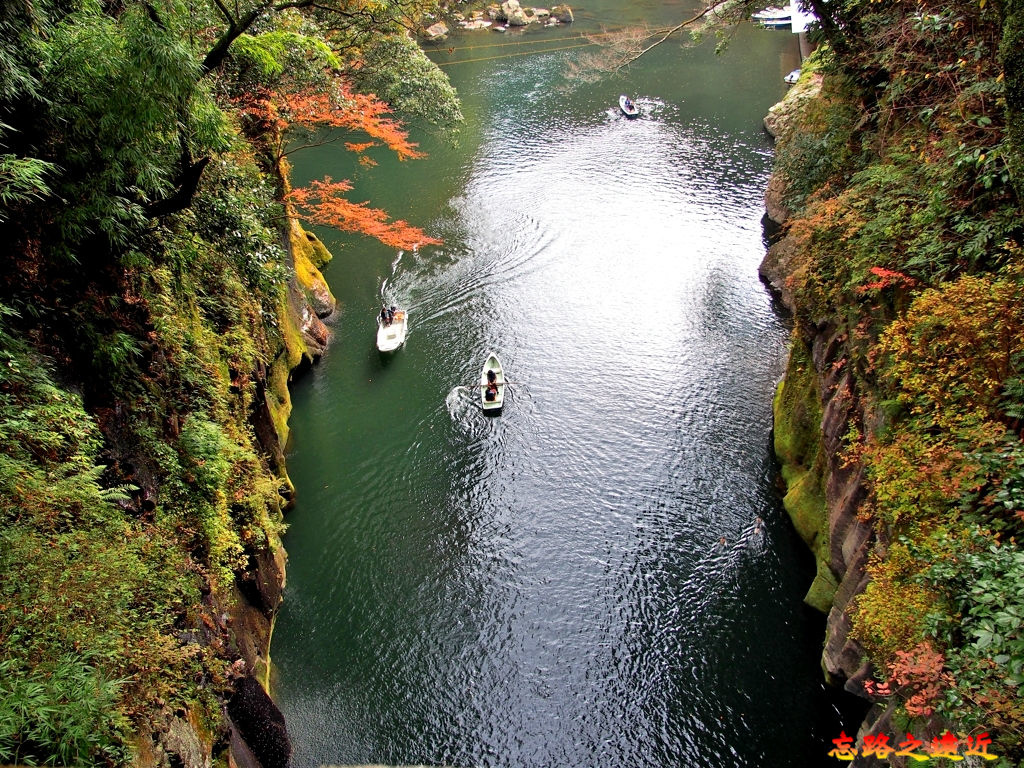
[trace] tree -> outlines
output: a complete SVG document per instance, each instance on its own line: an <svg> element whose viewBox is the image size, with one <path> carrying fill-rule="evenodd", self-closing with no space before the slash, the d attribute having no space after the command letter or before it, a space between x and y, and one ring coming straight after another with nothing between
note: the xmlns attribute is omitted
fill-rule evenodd
<svg viewBox="0 0 1024 768"><path fill-rule="evenodd" d="M344 129L365 133L373 141L358 145L360 152L381 142L397 154L401 160L423 157L398 121L387 116L393 112L388 105L374 96L353 92L346 80L339 78L329 90L317 92L307 90L289 93L266 92L246 97L239 102L242 111L252 122L255 129L262 132L277 159L304 148L336 141L339 135L329 129ZM304 131L306 141L295 142L295 131Z"/></svg>
<svg viewBox="0 0 1024 768"><path fill-rule="evenodd" d="M223 64L233 43L242 35L267 18L291 9L308 9L322 19L333 38L335 48L352 49L367 43L377 35L415 29L419 18L437 5L431 0L252 0L248 2L236 2L232 9L222 0L212 0L221 21L221 30L203 58L201 68L204 73L211 72Z"/></svg>
<svg viewBox="0 0 1024 768"><path fill-rule="evenodd" d="M378 36L362 49L359 66L353 69L351 76L354 82L363 92L375 94L398 113L413 118L420 118L431 124L443 127L454 126L462 120L456 93L448 79L408 34Z"/></svg>
<svg viewBox="0 0 1024 768"><path fill-rule="evenodd" d="M313 222L345 231L362 233L374 237L386 245L399 249L409 249L428 244L440 244L440 240L428 236L421 230L401 220L388 222L386 212L369 207L364 203L354 203L346 199L345 193L351 190L351 185L348 181L334 182L328 176L322 181L313 181L308 187L292 190L288 196L288 201L296 206L300 214Z"/></svg>
<svg viewBox="0 0 1024 768"><path fill-rule="evenodd" d="M368 142L346 142L346 148L367 159L363 152L382 143L402 160L423 157L399 122L389 117L392 109L374 96L354 93L341 78L329 92L267 93L245 100L242 110L257 129L262 131L277 160L292 152L315 145L336 141L344 136L337 129L360 132L371 138ZM344 195L353 188L348 181L334 182L329 178L311 183L308 187L291 190L286 198L303 217L315 223L345 231L365 234L395 248L404 249L441 242L401 220L390 222L385 211L349 201ZM305 132L305 140L295 140L296 129Z"/></svg>
<svg viewBox="0 0 1024 768"><path fill-rule="evenodd" d="M273 108L304 127L312 127L317 116L326 118L321 125L364 131L405 158L419 155L381 100L356 93L345 71L369 74L359 55L377 35L404 36L430 1L379 2L368 0L193 2L187 7L178 0L123 0L117 3L88 0L38 0L32 3L5 3L0 10L0 199L19 222L8 240L45 238L73 260L128 248L148 221L188 209L212 159L231 144L228 118L216 100L221 94L259 89L282 95ZM434 88L449 119L458 117L453 92L437 81ZM58 209L38 202L42 196L49 194L65 202ZM420 53L421 80L430 80L431 66ZM415 60L410 41L390 48L406 50L405 61ZM418 109L411 99L404 99L405 107ZM339 115L327 107L345 106ZM377 54L374 66L386 64Z"/></svg>

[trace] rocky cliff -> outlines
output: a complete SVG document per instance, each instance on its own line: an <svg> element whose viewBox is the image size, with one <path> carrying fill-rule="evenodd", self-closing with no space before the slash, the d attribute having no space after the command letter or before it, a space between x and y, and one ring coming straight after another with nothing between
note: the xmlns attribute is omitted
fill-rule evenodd
<svg viewBox="0 0 1024 768"><path fill-rule="evenodd" d="M797 530L817 558L817 574L804 601L828 615L822 667L831 682L843 685L852 693L864 696L863 682L871 670L861 646L851 636L851 600L863 590L866 582L865 566L873 544L872 529L858 518L858 509L865 496L863 465L847 458L843 443L851 424L863 424L871 418L863 412L855 380L847 368L846 332L825 321L809 329L795 328L787 370L774 399L774 444L786 486L784 505ZM801 263L801 241L785 229L791 214L784 201L788 182L785 172L778 169L771 177L765 197L767 217L782 229L782 236L770 245L759 272L790 312L796 309L789 278ZM802 111L821 89L821 76L814 73L800 80L765 119L766 130L783 146L797 128Z"/></svg>

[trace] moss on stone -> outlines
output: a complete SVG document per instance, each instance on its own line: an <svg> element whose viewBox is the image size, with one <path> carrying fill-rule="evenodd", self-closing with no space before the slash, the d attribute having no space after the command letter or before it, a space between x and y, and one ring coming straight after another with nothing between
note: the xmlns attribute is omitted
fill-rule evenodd
<svg viewBox="0 0 1024 768"><path fill-rule="evenodd" d="M297 282L318 314L323 314L336 305L336 300L329 288L319 268L329 262L332 256L322 242L314 234L307 232L297 221L292 220L289 232L289 238L294 270Z"/></svg>
<svg viewBox="0 0 1024 768"><path fill-rule="evenodd" d="M292 408L288 384L291 371L294 367L283 355L273 362L268 373L267 401L276 431L280 438L282 447L286 445L289 433L288 420Z"/></svg>
<svg viewBox="0 0 1024 768"><path fill-rule="evenodd" d="M822 413L816 375L806 344L796 334L792 341L789 360L785 376L777 389L773 405L774 419L774 447L784 469L798 467L803 471L812 465L820 447Z"/></svg>
<svg viewBox="0 0 1024 768"><path fill-rule="evenodd" d="M837 586L828 564L828 512L824 488L826 471L821 431L822 410L816 372L806 345L798 336L794 336L785 377L778 387L773 403L774 425L774 448L782 466L782 475L787 488L783 504L798 533L817 558L817 575L805 598L808 604L823 611L828 611Z"/></svg>
<svg viewBox="0 0 1024 768"><path fill-rule="evenodd" d="M806 604L824 613L828 613L832 607L834 598L839 585L837 580L831 569L820 555L817 559L817 572L815 578L803 599Z"/></svg>
<svg viewBox="0 0 1024 768"><path fill-rule="evenodd" d="M813 471L809 470L796 475L787 484L787 492L783 500L784 506L800 536L817 555L820 543L823 538L826 507L823 490L819 479Z"/></svg>

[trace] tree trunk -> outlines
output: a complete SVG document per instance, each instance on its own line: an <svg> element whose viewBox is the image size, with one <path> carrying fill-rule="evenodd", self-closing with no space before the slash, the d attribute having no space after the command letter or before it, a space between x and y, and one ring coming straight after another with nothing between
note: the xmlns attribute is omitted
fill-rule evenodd
<svg viewBox="0 0 1024 768"><path fill-rule="evenodd" d="M1007 133L1007 146L1006 157L1011 181L1019 199L1024 199L1024 0L1005 0L1003 7L1003 33L999 53L1004 74L1005 106Z"/></svg>

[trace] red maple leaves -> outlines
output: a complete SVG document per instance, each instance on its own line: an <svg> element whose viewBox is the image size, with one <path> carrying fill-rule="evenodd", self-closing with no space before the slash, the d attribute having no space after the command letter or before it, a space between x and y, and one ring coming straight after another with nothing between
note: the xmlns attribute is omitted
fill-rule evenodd
<svg viewBox="0 0 1024 768"><path fill-rule="evenodd" d="M889 679L880 683L870 680L865 681L864 686L869 695L888 696L900 693L904 698L904 707L910 716L930 716L934 711L934 705L944 688L952 682L950 675L944 671L945 659L942 653L935 650L929 641L923 641L909 651L897 651L894 659L887 664Z"/></svg>
<svg viewBox="0 0 1024 768"><path fill-rule="evenodd" d="M858 288L858 292L865 293L872 290L881 290L893 286L906 287L908 288L916 285L917 281L901 272L875 266L870 268L869 272L876 277L881 278L875 282L868 283Z"/></svg>
<svg viewBox="0 0 1024 768"><path fill-rule="evenodd" d="M364 153L372 147L384 145L402 160L424 157L397 119L390 117L391 108L375 96L356 93L343 81L339 81L329 91L281 93L268 91L248 96L238 102L239 109L254 130L267 137L279 158L303 148L333 142L339 138L330 129L341 129L364 134L372 140L363 142L345 141L345 147L360 156L360 163L368 167L376 162ZM344 195L353 188L348 180L335 182L326 176L322 181L313 181L308 186L291 190L285 197L301 217L313 223L333 227L340 230L368 235L391 247L405 249L442 242L402 220L390 221L386 211L351 201ZM297 128L307 133L307 141L287 146L286 141L295 137Z"/></svg>
<svg viewBox="0 0 1024 768"><path fill-rule="evenodd" d="M399 249L415 248L420 245L437 244L443 242L425 234L422 230L401 220L388 221L388 214L382 210L369 207L366 203L354 203L343 195L353 188L348 181L333 182L328 176L321 181L313 181L307 187L295 189L288 193L287 198L304 218L315 223L333 227L343 231L361 233L375 238L386 245Z"/></svg>

